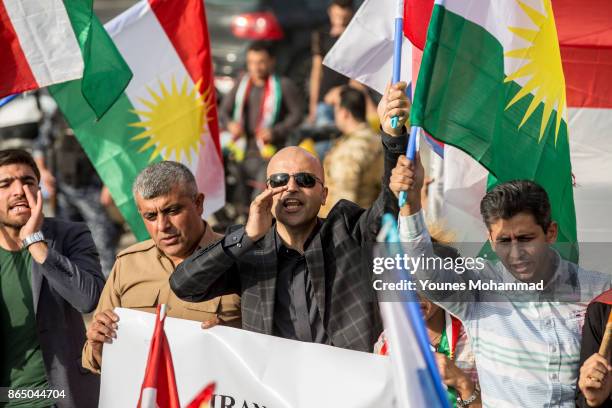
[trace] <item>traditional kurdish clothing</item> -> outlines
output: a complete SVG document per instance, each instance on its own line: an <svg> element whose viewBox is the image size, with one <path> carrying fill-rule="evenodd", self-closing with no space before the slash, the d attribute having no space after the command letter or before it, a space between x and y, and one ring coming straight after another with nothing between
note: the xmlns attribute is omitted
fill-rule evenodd
<svg viewBox="0 0 612 408"><path fill-rule="evenodd" d="M255 129L255 134L262 129L269 129L277 121L280 110L282 96L280 79L275 75L270 75L266 82L260 110L257 123ZM241 124L243 128L245 124L244 117L245 104L248 99L252 86L252 82L249 76L245 74L239 83L234 103L232 118L234 122ZM237 140L228 140L226 146L234 156L237 161L243 161L247 147L246 136L244 134ZM276 148L272 144L263 142L262 140L256 140L260 153L264 159L268 159L276 152Z"/></svg>

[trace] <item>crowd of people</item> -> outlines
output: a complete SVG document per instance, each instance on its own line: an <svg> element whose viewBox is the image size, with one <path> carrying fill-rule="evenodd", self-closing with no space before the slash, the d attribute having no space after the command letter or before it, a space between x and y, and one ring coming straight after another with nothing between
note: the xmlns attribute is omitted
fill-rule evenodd
<svg viewBox="0 0 612 408"><path fill-rule="evenodd" d="M104 346L121 335L115 306L154 313L159 304L166 304L168 316L201 322L204 330L219 324L285 338L383 355L390 355L369 263L360 261L364 252L377 240L383 215L389 212L399 220L399 236L411 257L459 258L448 237L430 226L424 215L426 176L419 154L412 162L405 157L410 106L405 83L391 84L376 105L367 89L323 66L322 58L345 29L352 15L352 1L333 0L329 8L330 25L313 34L313 63L308 101L304 101L292 80L274 74L274 56L267 44L256 42L248 46L246 72L220 103L219 113L226 170L235 182L227 198L237 223L220 232L202 218L206 200L189 168L171 160L149 165L137 176L131 192L150 238L116 253L119 228L106 209L113 203L68 129L45 122L56 120L55 111L44 108L44 95L35 94L29 103L38 110L37 128L26 144L6 143L31 130L27 124L11 124L0 130L0 313L3 329L0 386L15 389L62 389L66 395L60 400L35 399L1 402L6 407L96 407ZM427 265L416 269L416 279L463 284L475 281L543 283L544 289L536 298L499 300L500 294L474 290L465 293L424 291L418 295L431 346L452 407L611 407L612 379L610 356L599 354L610 309L606 294L612 283L609 274L589 272L562 258L552 246L558 237L547 192L533 181L517 180L497 185L482 198L480 211L496 261L486 260L483 270L462 272ZM340 136L303 143L288 136L303 124ZM44 217L43 202L54 205L56 217ZM402 191L407 192L407 203L400 208L397 200ZM54 149L62 151L62 158L51 165ZM82 315L94 312L86 328ZM0 111L0 123L11 115Z"/></svg>

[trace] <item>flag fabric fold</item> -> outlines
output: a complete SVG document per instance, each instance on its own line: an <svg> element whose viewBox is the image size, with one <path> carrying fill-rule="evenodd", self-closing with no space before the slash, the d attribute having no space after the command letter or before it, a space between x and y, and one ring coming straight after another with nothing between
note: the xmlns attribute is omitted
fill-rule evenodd
<svg viewBox="0 0 612 408"><path fill-rule="evenodd" d="M82 78L80 90L86 102L94 112L97 118L101 117L117 99L131 78L131 73L93 12L92 1L74 0L2 0L0 4L0 59L3 63L0 67L0 97Z"/></svg>
<svg viewBox="0 0 612 408"><path fill-rule="evenodd" d="M449 406L446 391L441 379L440 374L431 349L427 331L418 300L414 291L406 290L397 299L379 298L379 305L384 325L386 341L393 370L393 380L398 407L413 408L427 407L434 408L445 408ZM385 214L383 218L383 224L376 241L380 243L386 243L383 250L383 244L379 244L376 248L380 253L375 255L392 258L401 253L402 249L396 221L391 214ZM393 270L382 277L390 282L400 282L412 280L411 276L402 270Z"/></svg>
<svg viewBox="0 0 612 408"><path fill-rule="evenodd" d="M141 170L150 164L165 160L173 160L185 164L196 177L199 190L205 194L204 216L208 216L225 204L224 174L220 145L213 71L204 5L200 0L177 0L172 2L161 0L143 0L107 24L106 28L134 76L132 80L103 118L97 120L94 112L87 107L77 81L51 87L51 92L71 127L126 220L139 240L145 240L148 235L136 207L131 190L133 181ZM102 84L92 80L91 88ZM100 59L107 55L101 52Z"/></svg>
<svg viewBox="0 0 612 408"><path fill-rule="evenodd" d="M345 31L325 57L323 63L330 68L371 88L382 94L391 80L393 69L394 37L394 24L397 7L397 0L365 0L349 24ZM403 63L400 79L409 83L411 79L411 63L412 59L411 52L412 47L409 41L403 41L402 48Z"/></svg>
<svg viewBox="0 0 612 408"><path fill-rule="evenodd" d="M411 125L420 126L437 139L462 150L482 165L489 172L488 189L497 183L517 179L530 179L543 186L550 197L553 218L559 223L559 242L575 244L565 247L563 255L571 260L577 260L577 237L567 125L565 82L551 1L533 2L493 0L484 4L478 1L437 0L434 6L411 114Z"/></svg>
<svg viewBox="0 0 612 408"><path fill-rule="evenodd" d="M155 408L159 407L168 408L180 408L180 406L171 353L166 335L164 329L164 323L166 315L166 305L162 304L157 306L157 317L152 338L139 400L137 406L139 408Z"/></svg>

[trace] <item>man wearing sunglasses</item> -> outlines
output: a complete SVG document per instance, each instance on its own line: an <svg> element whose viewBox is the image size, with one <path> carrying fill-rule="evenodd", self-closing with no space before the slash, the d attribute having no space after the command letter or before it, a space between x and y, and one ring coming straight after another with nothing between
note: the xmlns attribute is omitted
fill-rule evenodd
<svg viewBox="0 0 612 408"><path fill-rule="evenodd" d="M347 200L341 200L329 213L326 219L316 217L327 196L323 169L318 159L301 148L293 147L285 148L272 157L267 168L267 189L251 203L247 225L230 227L224 239L206 248L198 250L177 267L170 279L171 289L183 300L196 302L240 290L243 328L262 333L303 341L327 344L362 351L370 351L382 327L375 297L371 283L371 272L362 258L368 254L363 249L376 238L384 212L398 213L397 198L402 181L400 176L390 176L399 156L405 151L407 140L404 127L409 111L409 102L405 94L406 84L401 83L387 89L378 109L383 129L382 141L385 157L382 191L370 209L364 209ZM392 116L399 116L400 126L394 130L390 124Z"/></svg>

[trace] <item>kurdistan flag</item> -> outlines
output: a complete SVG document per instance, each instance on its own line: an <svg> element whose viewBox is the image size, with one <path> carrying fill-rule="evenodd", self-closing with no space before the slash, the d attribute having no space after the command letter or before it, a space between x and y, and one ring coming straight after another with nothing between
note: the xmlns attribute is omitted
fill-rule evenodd
<svg viewBox="0 0 612 408"><path fill-rule="evenodd" d="M131 191L132 183L139 172L150 163L166 160L180 161L191 169L196 177L200 191L205 194L205 216L222 207L225 201L224 178L219 142L215 95L209 42L203 0L150 0L140 2L107 24L106 28L134 74L133 78L121 97L100 121L96 121L92 111L84 105L77 84L58 85L52 89L52 94L76 135L133 231L140 240L147 238L147 233L135 206Z"/></svg>
<svg viewBox="0 0 612 408"><path fill-rule="evenodd" d="M478 0L436 0L430 24L411 115L412 124L421 127L441 141L464 151L483 165L489 172L489 188L495 183L518 179L530 179L542 185L549 195L554 219L559 223L559 242L576 243L576 225L566 115L565 83L553 13L550 0L492 0L485 2ZM573 246L563 254L573 260L578 258Z"/></svg>

